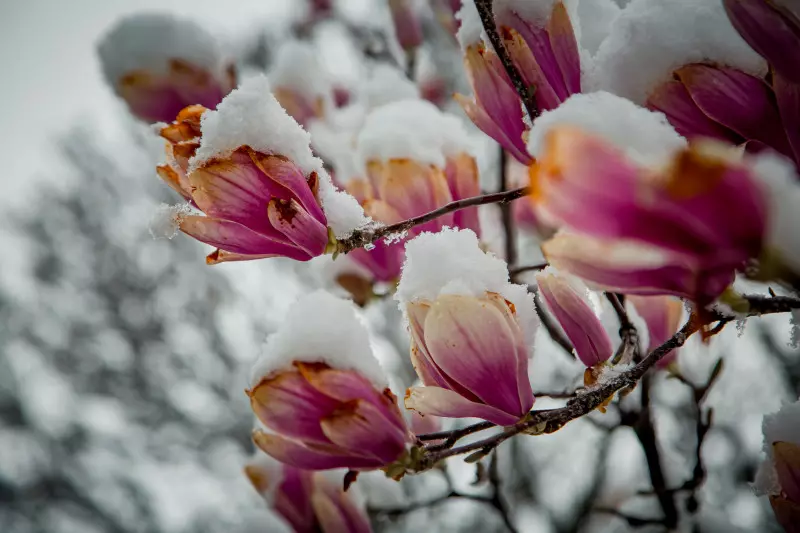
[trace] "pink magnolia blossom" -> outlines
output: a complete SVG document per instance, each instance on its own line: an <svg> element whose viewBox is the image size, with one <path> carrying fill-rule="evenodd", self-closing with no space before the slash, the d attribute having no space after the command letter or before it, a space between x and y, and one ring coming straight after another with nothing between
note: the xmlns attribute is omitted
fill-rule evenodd
<svg viewBox="0 0 800 533"><path fill-rule="evenodd" d="M275 97L283 108L301 125L306 126L313 120L323 118L325 106L323 96L318 96L310 97L302 92L291 87L276 85L273 91Z"/></svg>
<svg viewBox="0 0 800 533"><path fill-rule="evenodd" d="M525 122L525 116L519 97L495 52L480 41L466 47L464 54L464 64L474 96L472 99L456 93L455 98L475 125L504 148L516 159L526 165L530 164L533 160L527 151L525 137L528 127Z"/></svg>
<svg viewBox="0 0 800 533"><path fill-rule="evenodd" d="M559 0L554 2L549 16L544 20L533 20L511 8L497 13L499 31L510 56L527 86L533 88L535 100L540 111L553 109L573 94L581 92L581 75L579 50L572 23L563 2Z"/></svg>
<svg viewBox="0 0 800 533"><path fill-rule="evenodd" d="M158 14L142 14L123 19L102 40L98 49L105 76L118 95L123 98L132 114L145 122L170 122L181 109L194 103L213 108L236 86L236 72L233 62L223 59L213 36L194 23Z"/></svg>
<svg viewBox="0 0 800 533"><path fill-rule="evenodd" d="M680 322L683 312L683 304L680 299L670 296L646 296L628 295L625 300L630 303L645 322L649 335L648 353L659 347L673 336L680 327ZM672 350L656 364L662 368L669 366L674 360L677 354L677 350Z"/></svg>
<svg viewBox="0 0 800 533"><path fill-rule="evenodd" d="M333 368L324 363L309 363L295 362L292 370L280 371L263 377L257 385L248 391L252 409L259 419L272 432L254 431L254 441L261 450L279 461L299 468L318 470L344 467L356 470L367 470L383 467L396 460L404 453L410 437L395 397L388 388L380 391L358 371Z"/></svg>
<svg viewBox="0 0 800 533"><path fill-rule="evenodd" d="M208 264L281 256L303 261L325 253L330 243L327 221L318 199L318 176L315 171L306 176L294 162L280 154L264 154L244 145L226 156L212 159L191 170L188 162L200 145L200 117L207 111L200 106L192 106L181 111L176 121L160 130L165 140L169 164L158 167L159 176L205 215L183 214L177 220L180 230L191 237L219 248L207 257Z"/></svg>
<svg viewBox="0 0 800 533"><path fill-rule="evenodd" d="M352 496L342 490L341 483L337 484L322 473L303 470L288 465L268 464L266 455L252 459L245 467L245 473L255 489L264 499L291 527L295 533L368 533L372 531L368 518L364 512L353 500Z"/></svg>
<svg viewBox="0 0 800 533"><path fill-rule="evenodd" d="M588 367L593 367L606 361L614 351L609 335L587 299L588 289L577 280L564 274L558 273L549 267L535 276L542 298L559 323L574 347L579 359Z"/></svg>
<svg viewBox="0 0 800 533"><path fill-rule="evenodd" d="M408 389L404 405L423 414L445 417L478 417L500 425L512 425L528 413L534 401L527 374L528 352L513 306L497 293L487 293L482 297L455 295L441 295L434 301L417 301L406 304L411 336L411 353L412 363L424 386Z"/></svg>
<svg viewBox="0 0 800 533"><path fill-rule="evenodd" d="M732 24L747 43L769 62L771 68L772 88L782 124L792 150L795 163L800 165L800 59L796 53L787 53L787 50L797 50L800 45L800 10L789 3L769 2L765 0L724 0L725 10ZM769 123L765 121L764 127L776 129L773 114Z"/></svg>
<svg viewBox="0 0 800 533"><path fill-rule="evenodd" d="M558 234L543 245L543 251L553 265L609 290L639 294L671 294L707 303L714 299L733 281L734 274L748 259L759 256L764 241L767 219L767 198L751 169L732 157L728 149L710 141L698 142L676 153L667 168L653 169L638 166L610 143L572 127L557 127L546 136L544 153L531 169L532 201L538 209L570 231Z"/></svg>

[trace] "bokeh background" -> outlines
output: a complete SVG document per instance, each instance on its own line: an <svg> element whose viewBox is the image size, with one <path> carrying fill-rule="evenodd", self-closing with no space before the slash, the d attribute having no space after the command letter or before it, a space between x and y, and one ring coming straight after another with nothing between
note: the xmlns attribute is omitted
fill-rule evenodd
<svg viewBox="0 0 800 533"><path fill-rule="evenodd" d="M148 128L134 121L103 80L94 44L118 17L144 10L167 11L194 19L218 36L245 72L264 70L280 43L296 37L306 4L300 0L137 0L6 0L0 4L0 159L3 163L0 204L0 533L142 532L171 533L286 531L248 484L240 469L252 451L249 437L252 419L243 390L262 343L296 295L326 283L323 267L274 260L206 267L204 246L188 239L155 240L147 227L159 203L176 201L153 173L159 147ZM790 346L792 329L786 317L751 320L746 327L732 328L706 346L693 341L679 356L683 374L701 385L721 357L724 371L702 405L703 417L713 408L714 420L701 449L704 470L694 506L688 489L676 495L686 517L680 530L704 532L778 532L767 503L748 486L760 461L762 416L800 394L800 351ZM635 393L620 406L576 422L551 436L515 438L500 449L497 471L519 530L538 533L660 531L658 525L637 524L598 510L611 507L636 516L659 516L643 452L632 427L614 428L636 402ZM446 472L433 472L396 485L372 476L359 481L379 531L505 531L491 507L461 498L424 506L455 486L461 492L481 494L487 482L475 466L453 461ZM318 47L324 75L351 87L360 84L366 64L396 52L385 6L379 0L339 0L336 20L303 35ZM669 487L679 487L693 476L697 455L696 408L690 387L660 374L652 382L656 431ZM403 355L407 348L394 303L384 300L366 311L380 358L402 386L412 379ZM543 334L530 371L535 390L571 390L580 380L581 370ZM427 18L428 60L446 80L446 94L464 86L457 46ZM482 154L483 179L491 183L496 161ZM347 26L367 29L368 47L348 33ZM408 506L418 508L408 513L394 512ZM486 154L496 150L484 139Z"/></svg>

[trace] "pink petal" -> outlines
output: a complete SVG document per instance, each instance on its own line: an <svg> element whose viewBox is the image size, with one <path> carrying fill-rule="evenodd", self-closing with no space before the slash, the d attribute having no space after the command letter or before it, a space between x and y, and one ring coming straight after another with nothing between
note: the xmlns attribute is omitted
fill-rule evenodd
<svg viewBox="0 0 800 533"><path fill-rule="evenodd" d="M282 470L283 477L277 491L275 492L273 506L278 513L293 527L295 532L302 533L315 533L316 521L311 502L311 493L313 489L312 472L288 466L284 466Z"/></svg>
<svg viewBox="0 0 800 533"><path fill-rule="evenodd" d="M649 352L660 346L670 338L678 331L683 310L683 304L681 300L670 296L648 296L628 295L625 300L633 305L638 314L644 319L649 335L649 344L647 350ZM677 351L673 351L658 362L659 367L667 366L675 357Z"/></svg>
<svg viewBox="0 0 800 533"><path fill-rule="evenodd" d="M252 230L236 222L200 216L185 216L180 221L180 230L190 236L200 241L233 253L253 256L272 257L281 256L303 261L310 259L311 255L286 242L279 241Z"/></svg>
<svg viewBox="0 0 800 533"><path fill-rule="evenodd" d="M263 451L280 462L299 468L310 470L322 470L338 468L368 469L382 466L381 462L373 458L346 453L346 451L335 447L323 447L319 446L307 447L298 442L276 435L257 430L253 434L254 443Z"/></svg>
<svg viewBox="0 0 800 533"><path fill-rule="evenodd" d="M425 320L424 328L425 342L433 361L450 378L479 398L485 403L517 417L523 416L530 408L533 402L529 386L520 388L519 377L521 360L527 368L527 350L519 327L510 315L504 315L500 309L488 301L475 298L456 295L442 295L434 302Z"/></svg>
<svg viewBox="0 0 800 533"><path fill-rule="evenodd" d="M612 343L606 330L593 310L586 301L588 294L579 294L577 288L562 274L557 275L548 270L537 274L536 278L541 294L549 309L554 315L573 345L581 361L589 368L607 360L613 353Z"/></svg>
<svg viewBox="0 0 800 533"><path fill-rule="evenodd" d="M547 78L530 47L518 32L511 28L502 27L501 29L504 43L511 58L527 86L533 88L535 101L541 110L551 110L558 106L563 100L560 94L556 94L552 84L557 81ZM536 40L549 49L549 42L545 40L547 36L543 34L537 34L541 36ZM548 72L560 74L556 67Z"/></svg>
<svg viewBox="0 0 800 533"><path fill-rule="evenodd" d="M781 74L777 72L773 72L773 86L784 129L787 135L794 154L794 159L797 164L800 164L800 82L792 82Z"/></svg>
<svg viewBox="0 0 800 533"><path fill-rule="evenodd" d="M274 199L269 202L267 210L270 223L281 233L299 248L307 252L310 256L315 257L324 253L328 243L328 228L313 217L295 200L284 200Z"/></svg>
<svg viewBox="0 0 800 533"><path fill-rule="evenodd" d="M427 386L411 388L407 391L405 401L406 408L415 410L422 414L450 418L479 418L503 426L512 425L520 420L521 416L514 416L489 405L473 402L453 391L439 387Z"/></svg>
<svg viewBox="0 0 800 533"><path fill-rule="evenodd" d="M797 20L789 10L782 10L774 3L763 0L723 0L724 7L733 26L746 42L770 63L782 75L795 82L800 82L800 57L795 53L786 53L800 49L800 28Z"/></svg>
<svg viewBox="0 0 800 533"><path fill-rule="evenodd" d="M467 154L463 153L447 158L445 169L445 174L453 201L476 196L481 194L477 163L475 159ZM477 207L467 208L454 213L453 221L455 226L464 229L470 229L480 236L480 226Z"/></svg>
<svg viewBox="0 0 800 533"><path fill-rule="evenodd" d="M581 92L581 76L580 57L578 45L568 12L562 1L558 1L554 4L550 19L547 26L552 51L561 73L567 94L569 95Z"/></svg>
<svg viewBox="0 0 800 533"><path fill-rule="evenodd" d="M348 256L357 263L364 267L371 273L374 280L384 282L396 282L400 277L404 256L403 250L401 246L396 244L387 244L381 241L375 244L375 248L371 250L360 248L349 252Z"/></svg>
<svg viewBox="0 0 800 533"><path fill-rule="evenodd" d="M650 95L647 102L647 107L654 110L663 112L679 134L688 138L700 136L705 137L710 137L728 141L734 144L740 144L744 141L742 137L706 116L694 101L683 83L679 81L667 81L658 86Z"/></svg>
<svg viewBox="0 0 800 533"><path fill-rule="evenodd" d="M734 131L746 139L760 140L782 153L790 153L787 139L782 127L774 96L769 88L763 80L732 68L716 67L700 64L690 64L679 69L674 73L684 85L697 105L708 117Z"/></svg>
<svg viewBox="0 0 800 533"><path fill-rule="evenodd" d="M516 128L512 128L512 132L507 132L489 116L487 112L474 101L460 94L455 94L454 98L461 106L465 113L470 119L480 130L493 139L522 164L527 165L532 163L533 159L527 152L526 146L522 136L524 132L524 124L522 121L520 110L520 124L523 126L519 132L519 136L516 135Z"/></svg>
<svg viewBox="0 0 800 533"><path fill-rule="evenodd" d="M405 431L387 420L385 416L371 404L363 400L355 400L350 402L322 420L322 428L326 436L336 445L347 450L356 450L362 454L367 454L376 458L383 464L387 464L397 460L404 450L407 439Z"/></svg>
<svg viewBox="0 0 800 533"><path fill-rule="evenodd" d="M295 164L287 158L279 155L266 155L259 152L252 152L253 160L271 181L285 190L286 194L273 194L273 196L286 200L293 198L315 219L323 225L327 225L327 220L315 195L319 177L313 172L307 179Z"/></svg>
<svg viewBox="0 0 800 533"><path fill-rule="evenodd" d="M315 474L312 501L314 512L318 519L323 533L371 533L372 531L368 518L362 510L357 507L350 496L342 490L341 485L335 485L319 474Z"/></svg>
<svg viewBox="0 0 800 533"><path fill-rule="evenodd" d="M406 309L409 322L409 331L411 338L411 359L412 365L423 384L428 385L434 385L446 388L453 388L449 382L433 361L426 345L424 335L424 323L430 309L430 304L426 303L411 302L406 305Z"/></svg>
<svg viewBox="0 0 800 533"><path fill-rule="evenodd" d="M320 426L321 420L340 406L340 402L322 393L315 388L298 372L290 371L264 380L250 392L251 407L256 415L263 424L276 432L296 439L311 440L323 443L330 443Z"/></svg>

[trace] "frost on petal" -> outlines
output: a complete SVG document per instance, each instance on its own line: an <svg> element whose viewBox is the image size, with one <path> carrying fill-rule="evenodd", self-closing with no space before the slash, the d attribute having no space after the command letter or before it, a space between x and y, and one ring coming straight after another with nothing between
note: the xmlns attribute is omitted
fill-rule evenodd
<svg viewBox="0 0 800 533"><path fill-rule="evenodd" d="M316 291L301 298L290 308L281 327L267 339L262 355L256 363L252 372L251 386L255 386L265 377L277 371L291 369L294 361L327 363L332 368L357 371L367 378L380 390L387 387L386 377L371 349L367 330L357 316L353 304L323 291Z"/></svg>
<svg viewBox="0 0 800 533"><path fill-rule="evenodd" d="M150 220L149 227L149 231L152 237L156 239L162 238L171 239L176 235L180 227L180 222L182 218L192 213L191 207L187 204L180 204L170 205L162 203L157 209Z"/></svg>
<svg viewBox="0 0 800 533"><path fill-rule="evenodd" d="M599 47L587 85L597 90L605 90L630 99L639 104L644 104L650 92L659 84L670 80L674 70L690 63L711 63L735 68L760 77L767 72L766 62L740 37L727 18L721 1L695 0L633 0L611 24L609 36Z"/></svg>

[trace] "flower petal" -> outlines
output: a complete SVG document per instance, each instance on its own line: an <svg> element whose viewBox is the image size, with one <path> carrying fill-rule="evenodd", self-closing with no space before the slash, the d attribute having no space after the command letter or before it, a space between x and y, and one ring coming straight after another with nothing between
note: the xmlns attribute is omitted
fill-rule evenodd
<svg viewBox="0 0 800 533"><path fill-rule="evenodd" d="M495 122L481 106L476 102L460 94L455 94L454 98L461 106L465 113L475 125L484 133L493 139L521 163L525 165L529 165L533 162L533 158L528 154L525 142L522 135L524 132L524 124L520 115L520 123L522 127L517 137L517 127L511 132L504 131L499 124Z"/></svg>
<svg viewBox="0 0 800 533"><path fill-rule="evenodd" d="M339 407L340 402L322 393L312 386L299 372L288 371L263 380L249 393L252 410L263 424L274 431L289 437L305 440L311 440L323 443L330 443L320 426L320 420Z"/></svg>
<svg viewBox="0 0 800 533"><path fill-rule="evenodd" d="M800 55L786 52L800 50L800 28L797 21L788 10L781 12L775 3L765 1L743 0L722 0L729 19L736 30L748 44L769 62L773 67L789 80L800 83Z"/></svg>
<svg viewBox="0 0 800 533"><path fill-rule="evenodd" d="M788 442L775 442L772 446L776 472L781 489L788 499L800 505L800 445Z"/></svg>
<svg viewBox="0 0 800 533"><path fill-rule="evenodd" d="M441 295L432 305L425 320L424 329L425 343L434 362L448 377L468 390L485 403L518 417L523 416L530 408L533 402L532 395L519 387L518 378L520 360L527 366L527 352L521 331L515 321L502 313L492 302L467 296L453 295Z"/></svg>
<svg viewBox="0 0 800 533"><path fill-rule="evenodd" d="M327 221L319 202L315 196L318 179L317 173L312 173L307 179L295 164L286 157L275 154L267 155L259 152L251 151L251 157L255 163L271 181L285 189L290 194L286 195L273 194L279 198L287 200L291 198L295 199L311 216L322 224L327 226Z"/></svg>
<svg viewBox="0 0 800 533"><path fill-rule="evenodd" d="M314 513L317 517L322 533L373 533L366 515L354 503L352 498L345 493L340 486L336 486L319 474L315 474L314 483L314 490L311 497Z"/></svg>
<svg viewBox="0 0 800 533"><path fill-rule="evenodd" d="M272 199L268 205L268 217L272 225L298 247L307 252L310 256L315 257L324 253L328 243L328 231L326 227L311 215L294 199L288 200Z"/></svg>
<svg viewBox="0 0 800 533"><path fill-rule="evenodd" d="M470 417L479 418L503 426L511 425L519 421L520 417L509 414L489 405L473 402L450 390L432 386L410 388L407 392L405 399L406 408L415 410L422 414L451 418L466 418Z"/></svg>
<svg viewBox="0 0 800 533"><path fill-rule="evenodd" d="M734 131L746 139L758 140L785 154L791 153L772 92L767 84L761 79L732 68L716 67L700 64L690 64L676 70L675 74L685 86L695 103L708 117Z"/></svg>
<svg viewBox="0 0 800 533"><path fill-rule="evenodd" d="M295 467L310 470L321 470L339 468L376 468L382 466L381 462L373 458L349 454L342 450L335 447L323 447L319 446L307 447L298 442L283 437L279 435L267 433L257 429L253 434L254 443L263 451L278 461Z"/></svg>
<svg viewBox="0 0 800 533"><path fill-rule="evenodd" d="M670 338L678 331L683 310L683 304L680 299L669 296L650 296L626 295L626 302L632 305L645 322L649 335L649 344L646 350L649 352L660 346ZM677 350L673 350L656 364L660 367L668 366L677 354Z"/></svg>
<svg viewBox="0 0 800 533"><path fill-rule="evenodd" d="M792 82L781 74L777 72L773 72L773 87L784 128L793 151L796 164L800 165L800 82Z"/></svg>
<svg viewBox="0 0 800 533"><path fill-rule="evenodd" d="M346 450L357 450L361 453L369 454L385 464L395 461L404 451L407 438L405 431L389 421L376 407L364 400L359 399L347 403L322 420L322 428L326 436L335 444Z"/></svg>
<svg viewBox="0 0 800 533"><path fill-rule="evenodd" d="M554 4L550 19L547 25L548 34L554 57L559 67L567 95L581 93L581 79L580 56L577 41L571 21L563 1L559 1Z"/></svg>
<svg viewBox="0 0 800 533"><path fill-rule="evenodd" d="M180 221L180 230L192 237L200 241L233 253L253 256L272 257L281 256L303 261L310 259L311 255L287 242L277 240L256 232L236 222L201 216L185 216Z"/></svg>
<svg viewBox="0 0 800 533"><path fill-rule="evenodd" d="M480 195L480 186L477 162L474 158L464 152L448 158L444 171L453 201ZM472 207L454 212L453 221L454 225L459 228L473 230L477 235L481 234L477 207Z"/></svg>
<svg viewBox="0 0 800 533"><path fill-rule="evenodd" d="M680 135L689 138L701 136L715 138L731 142L733 144L741 144L744 140L741 136L709 118L696 104L682 82L678 81L667 81L658 86L649 96L647 103L648 108L662 112L666 115L669 121Z"/></svg>

